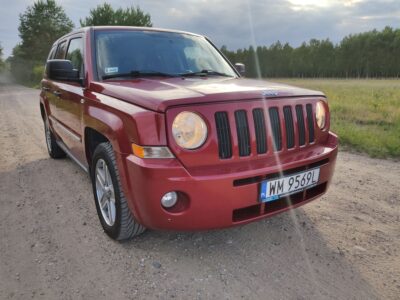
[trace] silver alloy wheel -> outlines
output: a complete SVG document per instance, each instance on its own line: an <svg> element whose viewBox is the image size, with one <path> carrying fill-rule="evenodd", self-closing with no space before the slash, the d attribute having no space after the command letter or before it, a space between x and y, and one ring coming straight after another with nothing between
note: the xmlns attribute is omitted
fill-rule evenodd
<svg viewBox="0 0 400 300"><path fill-rule="evenodd" d="M46 142L49 152L53 151L52 150L51 135L51 133L47 119L45 122L45 130Z"/></svg>
<svg viewBox="0 0 400 300"><path fill-rule="evenodd" d="M104 159L99 159L96 164L95 171L95 182L97 198L98 203L104 220L108 226L113 226L115 222L116 216L115 194L113 185L109 169Z"/></svg>

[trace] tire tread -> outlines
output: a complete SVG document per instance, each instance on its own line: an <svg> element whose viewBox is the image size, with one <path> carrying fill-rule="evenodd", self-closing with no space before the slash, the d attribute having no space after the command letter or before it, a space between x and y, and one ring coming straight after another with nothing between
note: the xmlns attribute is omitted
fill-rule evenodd
<svg viewBox="0 0 400 300"><path fill-rule="evenodd" d="M48 151L50 157L54 159L59 159L64 158L66 157L66 153L63 150L58 144L55 136L50 127L49 127L51 139L51 151L47 146L47 141L46 143L46 147ZM44 126L45 132L45 136L46 134L46 126L50 126L45 123ZM48 120L44 122L49 122Z"/></svg>

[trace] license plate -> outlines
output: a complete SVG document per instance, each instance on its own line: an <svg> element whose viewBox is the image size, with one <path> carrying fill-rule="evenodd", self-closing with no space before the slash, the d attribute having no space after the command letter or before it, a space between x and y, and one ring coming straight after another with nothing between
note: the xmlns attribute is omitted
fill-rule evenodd
<svg viewBox="0 0 400 300"><path fill-rule="evenodd" d="M310 187L314 186L318 183L320 172L320 168L310 170L288 176L273 180L269 180L261 182L260 201L263 202L270 202L278 199L282 197L290 195L295 193L300 192Z"/></svg>

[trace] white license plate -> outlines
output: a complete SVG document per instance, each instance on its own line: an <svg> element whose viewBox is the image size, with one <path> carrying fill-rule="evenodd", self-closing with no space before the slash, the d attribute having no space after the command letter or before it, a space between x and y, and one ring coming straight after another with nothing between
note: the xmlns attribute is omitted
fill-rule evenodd
<svg viewBox="0 0 400 300"><path fill-rule="evenodd" d="M261 182L260 197L260 202L270 202L278 199L284 196L287 196L299 192L316 185L318 183L320 172L320 168L310 170L288 176L273 180L269 180Z"/></svg>

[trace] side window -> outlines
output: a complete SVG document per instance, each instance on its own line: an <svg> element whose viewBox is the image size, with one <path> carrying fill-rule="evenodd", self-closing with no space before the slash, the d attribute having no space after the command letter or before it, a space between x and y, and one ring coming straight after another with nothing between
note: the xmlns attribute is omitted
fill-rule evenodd
<svg viewBox="0 0 400 300"><path fill-rule="evenodd" d="M82 38L73 38L75 39L71 39L69 45L66 57L66 59L71 61L74 68L80 71L80 74L83 74L83 47Z"/></svg>
<svg viewBox="0 0 400 300"><path fill-rule="evenodd" d="M65 58L66 48L66 41L65 41L60 44L59 45L57 49L56 56L55 54L55 59L63 59Z"/></svg>
<svg viewBox="0 0 400 300"><path fill-rule="evenodd" d="M57 48L56 46L53 46L52 49L51 49L49 54L47 60L53 59Z"/></svg>

